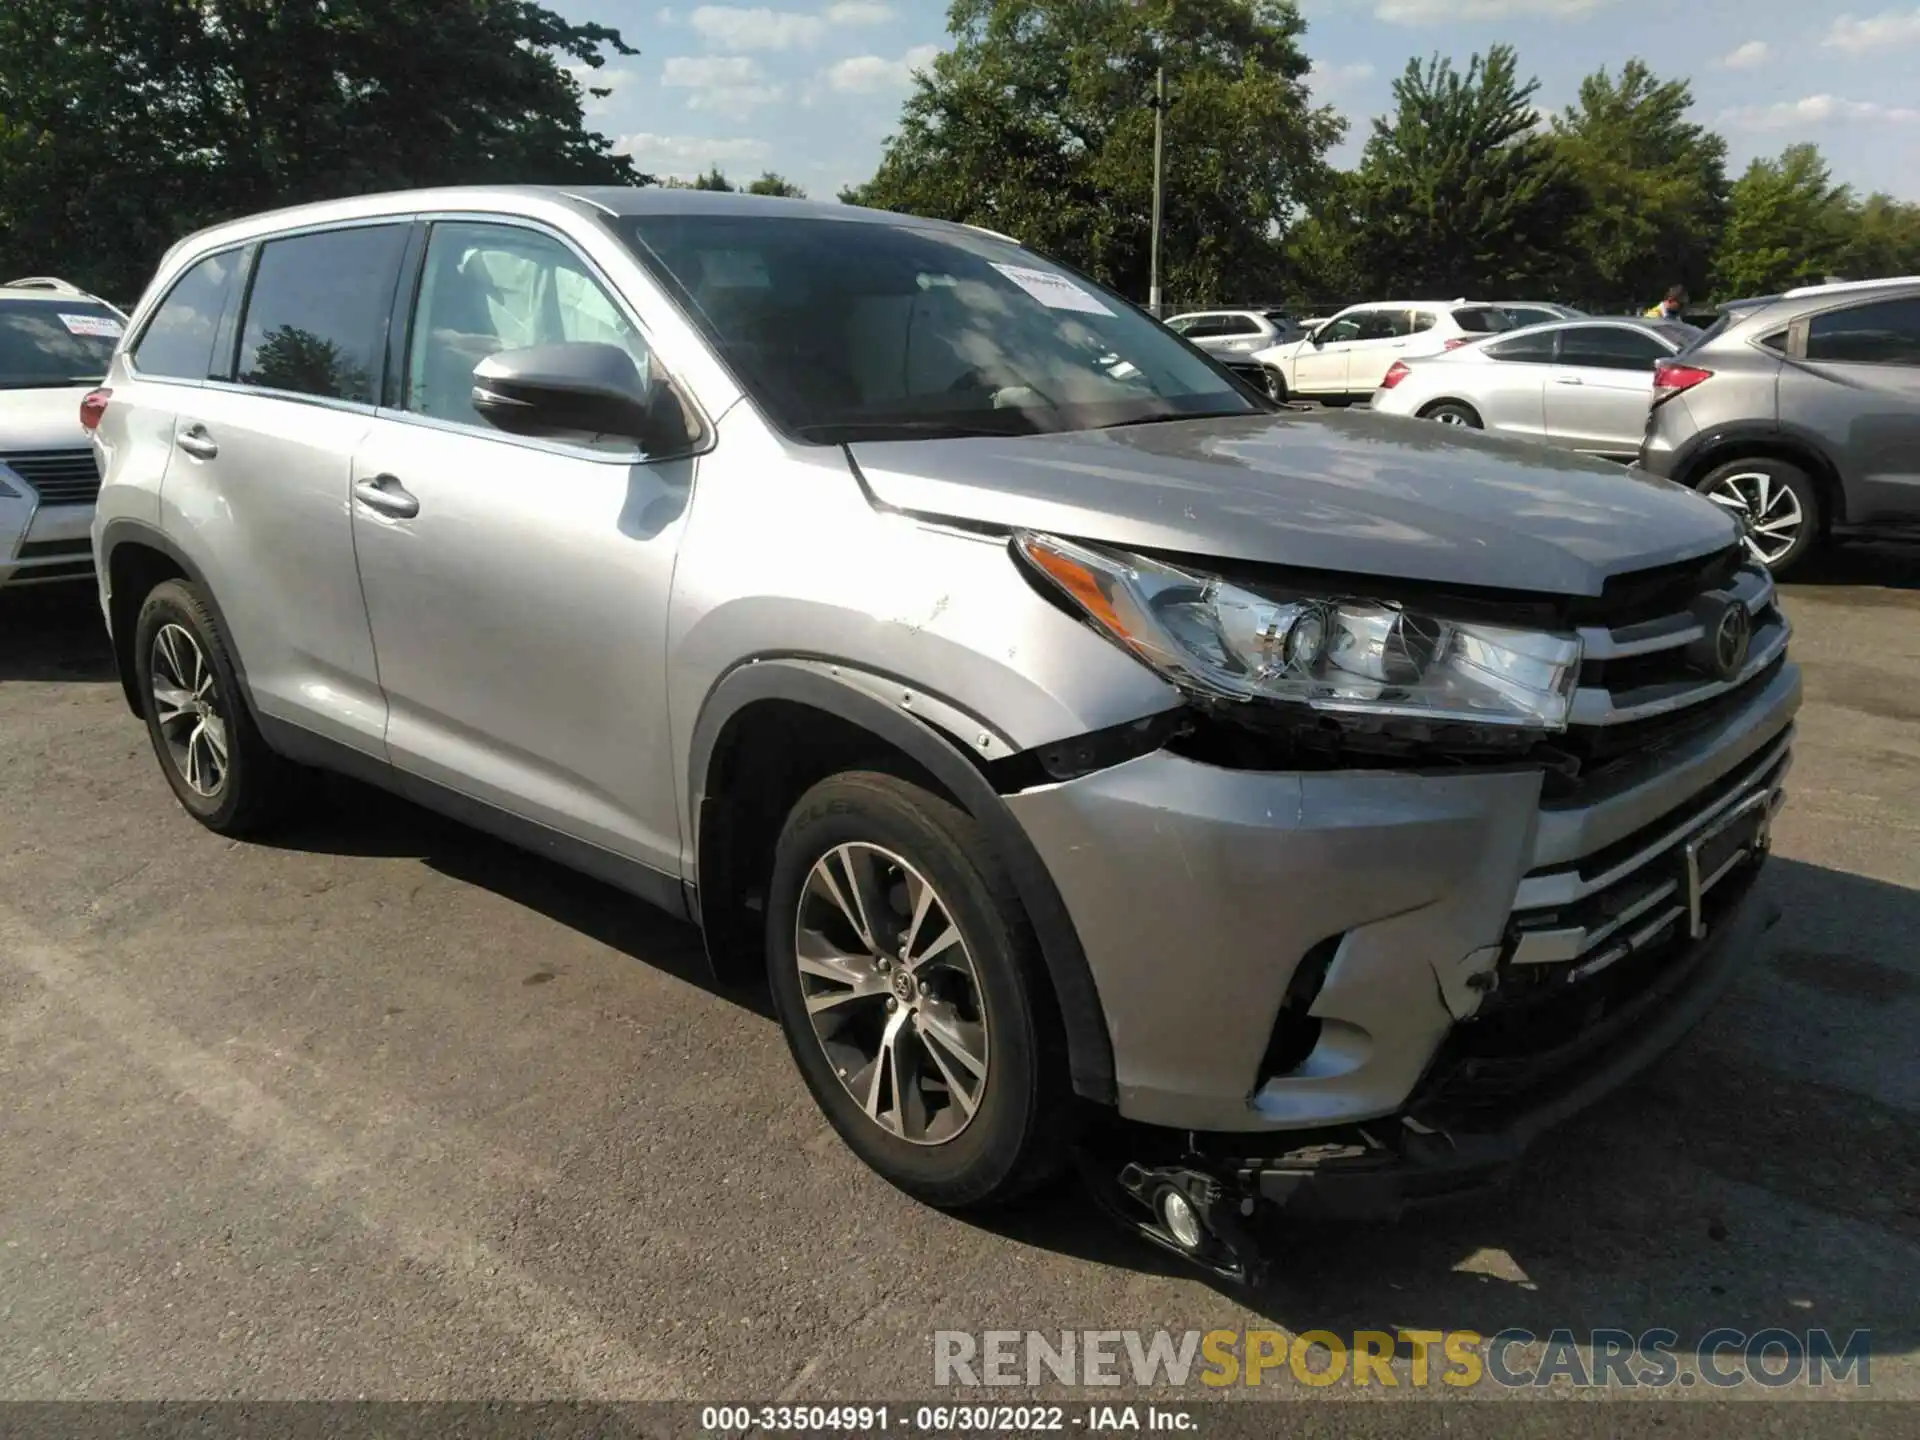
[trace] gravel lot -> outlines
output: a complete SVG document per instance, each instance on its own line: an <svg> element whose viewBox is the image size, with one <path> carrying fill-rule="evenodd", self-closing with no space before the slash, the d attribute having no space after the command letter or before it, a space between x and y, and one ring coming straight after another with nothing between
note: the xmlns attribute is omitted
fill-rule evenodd
<svg viewBox="0 0 1920 1440"><path fill-rule="evenodd" d="M988 1228L916 1207L859 1168L805 1099L761 994L717 992L704 976L696 936L615 893L378 794L340 783L304 827L273 845L233 845L200 829L177 808L114 681L90 592L0 597L0 1333L0 1397L926 1397L933 1330L1014 1327L1554 1328L1872 1327L1874 1394L1920 1397L1920 552L1864 546L1834 554L1788 595L1810 699L1769 885L1786 912L1732 997L1688 1044L1640 1083L1541 1146L1517 1187L1494 1203L1384 1231L1311 1231L1252 1308L1094 1219L1070 1193Z"/></svg>

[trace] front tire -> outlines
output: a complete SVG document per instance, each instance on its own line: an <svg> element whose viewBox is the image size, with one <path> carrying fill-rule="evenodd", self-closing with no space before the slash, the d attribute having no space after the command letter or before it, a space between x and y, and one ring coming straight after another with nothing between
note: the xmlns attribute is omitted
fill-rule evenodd
<svg viewBox="0 0 1920 1440"><path fill-rule="evenodd" d="M796 1064L816 1101L848 1146L886 1180L926 1203L954 1210L1014 1201L1055 1176L1064 1166L1073 1105L1058 1017L1029 922L1015 892L976 822L948 801L893 775L863 770L836 775L812 787L795 805L778 840L767 906L767 952L773 1000Z"/></svg>
<svg viewBox="0 0 1920 1440"><path fill-rule="evenodd" d="M1711 470L1695 486L1705 497L1729 511L1742 526L1742 538L1751 556L1779 576L1787 572L1817 544L1822 521L1818 491L1812 477L1792 463L1772 458L1756 458L1734 461Z"/></svg>
<svg viewBox="0 0 1920 1440"><path fill-rule="evenodd" d="M201 591L183 580L169 580L153 588L141 606L134 629L134 665L151 743L166 779L184 809L208 828L222 835L239 836L265 829L284 814L292 787L291 766L267 747L248 709L229 651Z"/></svg>

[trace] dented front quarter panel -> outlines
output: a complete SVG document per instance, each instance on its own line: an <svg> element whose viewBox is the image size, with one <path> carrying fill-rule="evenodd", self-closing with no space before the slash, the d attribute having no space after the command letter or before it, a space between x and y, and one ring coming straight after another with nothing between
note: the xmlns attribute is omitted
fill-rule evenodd
<svg viewBox="0 0 1920 1440"><path fill-rule="evenodd" d="M666 680L683 826L684 873L694 874L691 745L700 712L721 678L738 666L769 658L817 658L842 667L850 682L922 716L988 759L1175 709L1181 701L1175 688L1046 601L1020 576L1002 537L934 525L872 505L841 448L792 444L775 435L742 403L719 420L720 444L701 460L675 574L668 624Z"/></svg>
<svg viewBox="0 0 1920 1440"><path fill-rule="evenodd" d="M1085 947L1110 1028L1121 1114L1148 1123L1198 1130L1247 1131L1322 1126L1390 1114L1400 1107L1451 1027L1478 1007L1470 974L1491 971L1520 876L1529 862L1541 785L1537 770L1430 775L1375 772L1257 773L1213 767L1162 751L1086 777L1009 796L1007 803L1053 875ZM1319 1045L1299 1071L1256 1090L1261 1062L1293 970L1310 948L1333 936L1344 936L1311 1012L1324 1022Z"/></svg>

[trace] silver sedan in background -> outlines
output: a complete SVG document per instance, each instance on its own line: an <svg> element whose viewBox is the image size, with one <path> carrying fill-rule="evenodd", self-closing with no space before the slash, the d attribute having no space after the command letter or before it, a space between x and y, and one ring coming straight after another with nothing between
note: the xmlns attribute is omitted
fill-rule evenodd
<svg viewBox="0 0 1920 1440"><path fill-rule="evenodd" d="M1587 317L1516 330L1438 355L1396 363L1372 399L1374 412L1414 416L1452 425L1490 430L1575 451L1627 461L1637 456L1649 414L1656 361L1671 357L1700 337L1698 329L1665 320Z"/></svg>

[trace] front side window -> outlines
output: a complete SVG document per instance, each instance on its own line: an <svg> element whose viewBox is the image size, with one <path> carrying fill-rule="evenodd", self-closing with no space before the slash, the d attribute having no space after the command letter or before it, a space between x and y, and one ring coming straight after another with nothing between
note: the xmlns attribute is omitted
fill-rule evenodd
<svg viewBox="0 0 1920 1440"><path fill-rule="evenodd" d="M1655 337L1643 331L1601 326L1585 326L1570 329L1562 333L1560 360L1563 365L1591 368L1652 371L1659 360L1673 353Z"/></svg>
<svg viewBox="0 0 1920 1440"><path fill-rule="evenodd" d="M269 241L261 247L242 325L238 379L245 385L372 405L376 400L389 311L408 227L394 224L326 231Z"/></svg>
<svg viewBox="0 0 1920 1440"><path fill-rule="evenodd" d="M1364 313L1358 317L1359 327L1355 339L1363 341L1386 340L1405 337L1412 332L1409 312L1402 310L1377 310Z"/></svg>
<svg viewBox="0 0 1920 1440"><path fill-rule="evenodd" d="M644 379L650 367L649 351L636 329L571 249L543 233L505 225L454 222L435 224L430 235L409 348L405 408L414 413L462 423L485 424L471 404L474 367L499 351L570 342L617 345L631 356Z"/></svg>
<svg viewBox="0 0 1920 1440"><path fill-rule="evenodd" d="M828 443L867 438L1076 430L1194 415L1258 413L1261 407L1216 366L1180 343L1135 305L1017 245L974 231L914 223L698 212L629 216L617 226L636 254L667 288L748 392L776 424L798 438Z"/></svg>
<svg viewBox="0 0 1920 1440"><path fill-rule="evenodd" d="M0 299L0 391L60 387L95 383L103 378L123 328L120 318L104 305L79 299L27 300Z"/></svg>
<svg viewBox="0 0 1920 1440"><path fill-rule="evenodd" d="M132 352L133 365L144 375L202 381L214 373L213 345L239 269L241 251L233 250L210 255L195 263L181 276L152 315Z"/></svg>
<svg viewBox="0 0 1920 1440"><path fill-rule="evenodd" d="M1920 366L1920 296L1881 301L1815 316L1808 323L1806 358L1810 361Z"/></svg>
<svg viewBox="0 0 1920 1440"><path fill-rule="evenodd" d="M1369 317L1367 312L1355 312L1337 317L1322 328L1319 334L1327 342L1344 342L1361 338L1365 323Z"/></svg>

